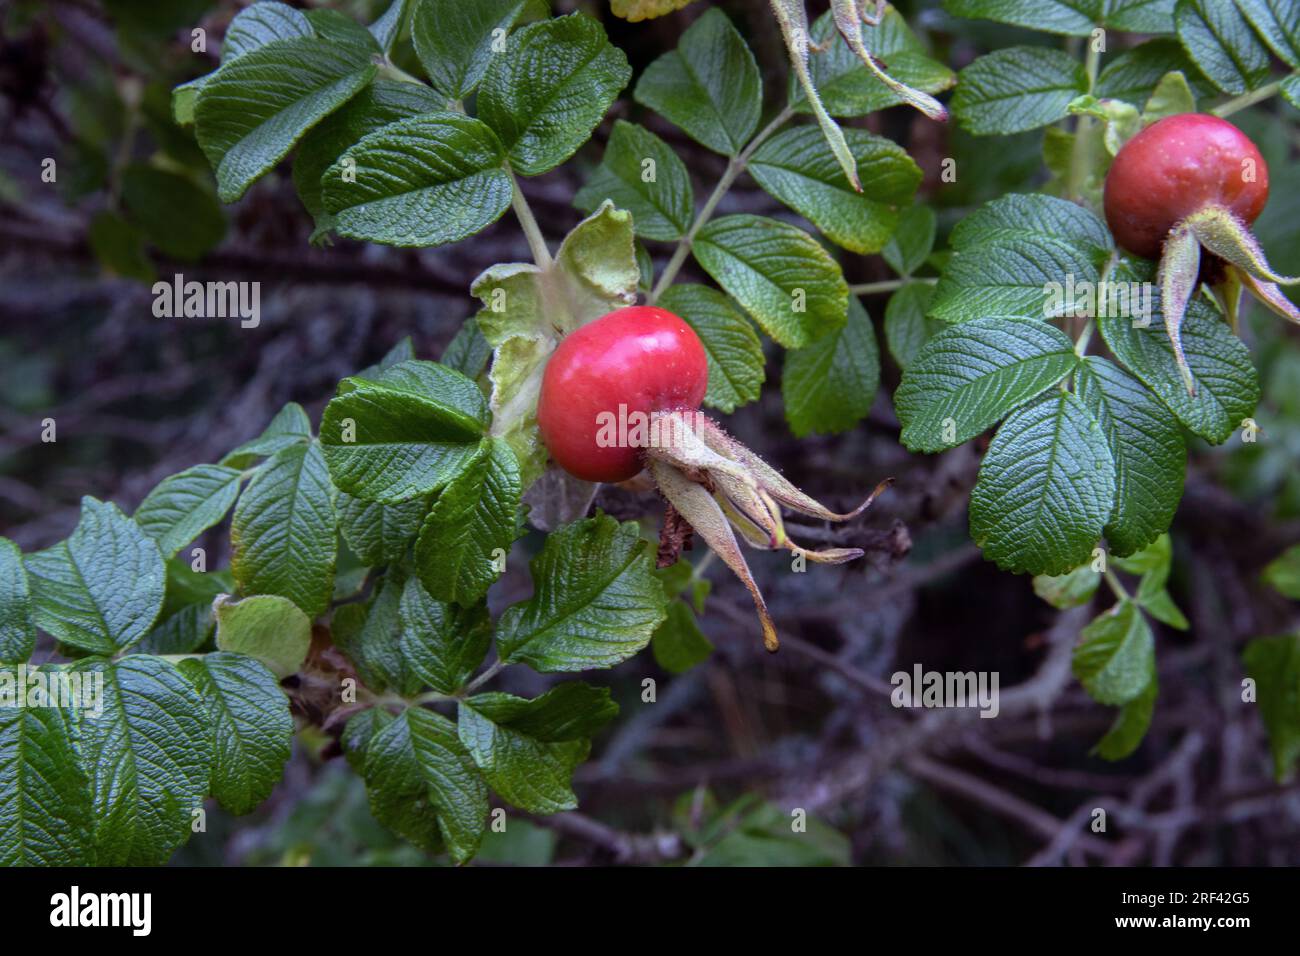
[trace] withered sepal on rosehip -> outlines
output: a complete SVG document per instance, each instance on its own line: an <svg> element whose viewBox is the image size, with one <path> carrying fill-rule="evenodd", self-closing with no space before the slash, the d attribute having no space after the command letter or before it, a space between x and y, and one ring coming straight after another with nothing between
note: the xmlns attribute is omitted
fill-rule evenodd
<svg viewBox="0 0 1300 956"><path fill-rule="evenodd" d="M544 442L558 465L574 476L589 481L624 482L646 469L660 494L690 526L747 586L759 613L765 646L773 652L779 647L775 626L739 547L736 532L751 546L765 550L786 549L817 563L840 564L863 556L859 548L807 550L789 538L781 516L782 507L828 521L844 522L862 513L890 482L882 482L860 506L845 515L833 512L802 492L698 409L707 388L707 355L697 335L684 320L661 308L638 306L617 310L575 331L560 343L544 371L538 406L538 425Z"/></svg>
<svg viewBox="0 0 1300 956"><path fill-rule="evenodd" d="M1266 306L1291 321L1300 323L1300 312L1278 287L1300 281L1274 273L1250 227L1264 210L1269 194L1269 171L1263 156L1247 136L1229 122L1211 115L1183 114L1162 118L1133 137L1118 153L1106 178L1104 204L1107 222L1119 245L1142 258L1159 259L1159 281L1166 328L1188 391L1195 395L1195 385L1182 345L1181 328L1188 304L1201 283L1208 280L1229 322L1236 328L1241 296L1247 290ZM1202 263L1203 251L1211 260Z"/></svg>

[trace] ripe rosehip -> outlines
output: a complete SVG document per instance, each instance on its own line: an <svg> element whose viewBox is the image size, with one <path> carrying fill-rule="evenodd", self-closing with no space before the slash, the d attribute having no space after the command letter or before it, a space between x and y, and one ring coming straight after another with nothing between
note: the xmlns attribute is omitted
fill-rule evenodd
<svg viewBox="0 0 1300 956"><path fill-rule="evenodd" d="M1249 226L1262 213L1269 195L1268 167L1256 146L1235 126L1215 116L1183 113L1160 120L1133 137L1116 156L1105 182L1104 206L1107 221L1120 247L1147 259L1159 259L1163 244L1172 227L1209 204L1222 205Z"/></svg>
<svg viewBox="0 0 1300 956"><path fill-rule="evenodd" d="M541 435L552 457L566 472L588 481L615 482L631 478L644 468L643 449L597 440L603 424L622 415L644 417L653 412L699 408L707 388L707 361L704 347L694 330L678 316L657 307L639 306L616 310L578 329L563 340L551 357L543 375L537 415Z"/></svg>

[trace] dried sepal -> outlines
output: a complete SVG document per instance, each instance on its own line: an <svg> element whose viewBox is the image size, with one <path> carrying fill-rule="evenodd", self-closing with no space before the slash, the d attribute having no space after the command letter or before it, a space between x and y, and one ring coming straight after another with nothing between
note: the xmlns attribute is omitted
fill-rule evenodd
<svg viewBox="0 0 1300 956"><path fill-rule="evenodd" d="M810 33L803 0L770 0L788 50L795 73L826 140L854 191L863 192L856 161L839 126L827 111L812 80L808 64Z"/></svg>
<svg viewBox="0 0 1300 956"><path fill-rule="evenodd" d="M787 549L806 560L824 564L841 564L863 556L862 550L854 548L807 549L790 538L782 520L781 505L824 520L845 521L861 513L891 481L882 482L862 505L849 514L836 514L802 493L754 453L724 432L714 421L693 410L655 413L658 427L651 430L658 440L645 451L650 474L664 497L737 574L750 590L764 620L764 641L769 650L775 650L776 637L759 594L734 538L736 530L750 546L763 550Z"/></svg>
<svg viewBox="0 0 1300 956"><path fill-rule="evenodd" d="M704 486L690 479L668 462L651 457L648 466L661 493L693 527L695 531L737 576L749 591L759 615L765 648L773 653L780 647L776 629L762 595L755 582L737 542L730 523L718 503Z"/></svg>
<svg viewBox="0 0 1300 956"><path fill-rule="evenodd" d="M1191 215L1180 225L1189 228L1199 242L1207 251L1236 266L1244 273L1264 282L1288 285L1300 283L1300 277L1289 277L1278 274L1270 266L1261 245L1248 226L1228 209L1218 204L1210 204Z"/></svg>
<svg viewBox="0 0 1300 956"><path fill-rule="evenodd" d="M920 111L930 119L943 122L948 120L948 110L934 97L900 82L888 74L877 58L865 48L861 27L864 21L873 25L878 24L883 16L884 2L876 2L876 13L870 14L865 0L831 0L831 7L836 27L851 49L875 76L902 100Z"/></svg>
<svg viewBox="0 0 1300 956"><path fill-rule="evenodd" d="M1300 324L1300 310L1282 291L1276 283L1262 281L1251 275L1244 273L1238 273L1245 288L1259 301L1276 314L1294 323Z"/></svg>
<svg viewBox="0 0 1300 956"><path fill-rule="evenodd" d="M1186 358L1182 342L1182 326L1190 299L1196 290L1200 268L1200 244L1192 228L1185 222L1174 227L1165 243L1159 267L1159 283L1166 330L1173 348L1177 364L1189 394L1195 397L1196 391L1195 382Z"/></svg>

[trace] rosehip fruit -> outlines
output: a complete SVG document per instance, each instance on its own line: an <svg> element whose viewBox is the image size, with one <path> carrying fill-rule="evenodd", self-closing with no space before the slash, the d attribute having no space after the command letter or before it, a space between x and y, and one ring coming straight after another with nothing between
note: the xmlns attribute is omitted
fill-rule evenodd
<svg viewBox="0 0 1300 956"><path fill-rule="evenodd" d="M614 482L630 479L644 467L644 449L623 443L597 439L606 423L627 416L645 417L655 412L698 409L706 393L708 369L705 350L697 334L683 319L663 309L644 305L616 310L576 330L561 341L544 371L537 411L539 430L552 457L566 472L587 481Z"/></svg>
<svg viewBox="0 0 1300 956"><path fill-rule="evenodd" d="M1269 173L1263 156L1247 136L1226 120L1203 114L1181 114L1162 119L1137 134L1119 151L1106 178L1104 196L1105 216L1119 246L1146 259L1159 259L1163 243L1172 228L1192 214L1213 203L1227 209L1248 226L1262 213L1269 195Z"/></svg>

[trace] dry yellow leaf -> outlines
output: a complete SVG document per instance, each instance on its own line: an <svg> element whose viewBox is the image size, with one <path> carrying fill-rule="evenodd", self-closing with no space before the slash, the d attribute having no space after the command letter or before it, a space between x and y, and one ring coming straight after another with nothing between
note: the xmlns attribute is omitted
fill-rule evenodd
<svg viewBox="0 0 1300 956"><path fill-rule="evenodd" d="M690 4L694 0L611 0L611 7L614 14L631 22L638 22L642 20L655 18L678 10Z"/></svg>

